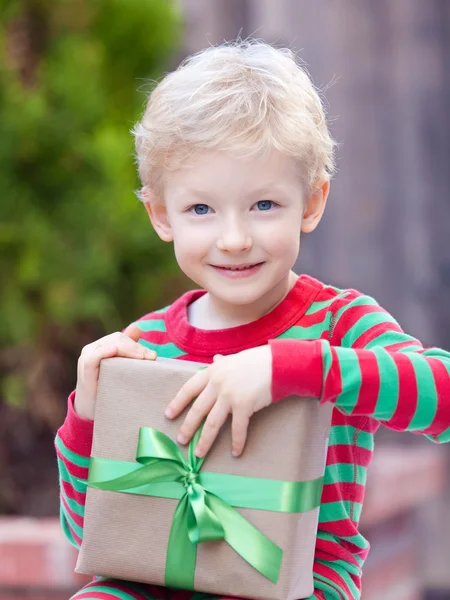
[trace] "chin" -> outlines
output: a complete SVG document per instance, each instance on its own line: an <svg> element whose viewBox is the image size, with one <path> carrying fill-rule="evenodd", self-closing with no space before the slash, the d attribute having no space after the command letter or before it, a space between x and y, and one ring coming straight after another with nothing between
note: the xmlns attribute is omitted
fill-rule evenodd
<svg viewBox="0 0 450 600"><path fill-rule="evenodd" d="M267 292L267 290L256 290L254 287L253 289L243 290L239 292L237 290L233 293L215 293L214 290L210 290L210 293L218 298L223 302L225 302L231 305L242 306L249 305L259 301Z"/></svg>

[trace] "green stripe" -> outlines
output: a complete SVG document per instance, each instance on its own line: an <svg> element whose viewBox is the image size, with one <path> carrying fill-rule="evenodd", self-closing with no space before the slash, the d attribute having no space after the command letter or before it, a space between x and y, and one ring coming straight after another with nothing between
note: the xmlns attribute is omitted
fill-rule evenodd
<svg viewBox="0 0 450 600"><path fill-rule="evenodd" d="M321 334L329 329L329 324L331 317L329 313L323 321L308 327L297 326L293 326L283 333L278 336L278 339L282 339L313 340L320 338Z"/></svg>
<svg viewBox="0 0 450 600"><path fill-rule="evenodd" d="M82 517L84 516L84 505L83 505L79 503L74 499L68 497L64 490L63 486L60 487L60 492L66 503L69 507L71 511Z"/></svg>
<svg viewBox="0 0 450 600"><path fill-rule="evenodd" d="M445 430L445 431L438 435L426 435L426 437L435 443L443 443L450 442L450 426L449 428Z"/></svg>
<svg viewBox="0 0 450 600"><path fill-rule="evenodd" d="M83 468L88 468L90 460L89 457L85 457L75 453L67 448L67 447L57 433L55 440L56 445L60 452L64 457L66 459L73 464Z"/></svg>
<svg viewBox="0 0 450 600"><path fill-rule="evenodd" d="M71 475L67 469L67 468L63 461L57 456L57 460L60 476L62 480L72 485L77 492L84 493L86 492L86 487L87 487L86 483L81 481L77 478Z"/></svg>
<svg viewBox="0 0 450 600"><path fill-rule="evenodd" d="M319 515L319 523L324 523L332 521L346 521L351 513L353 507L353 521L359 521L362 508L362 504L357 502L351 502L346 500L342 501L330 502L321 504Z"/></svg>
<svg viewBox="0 0 450 600"><path fill-rule="evenodd" d="M166 328L165 321L161 320L150 319L146 320L136 321L134 324L138 326L140 330L144 332L155 331L166 332Z"/></svg>
<svg viewBox="0 0 450 600"><path fill-rule="evenodd" d="M140 585L136 582L126 581L126 585L129 589L130 587L130 591L135 591L142 596L147 600L155 600L154 596L151 595L144 591L144 585ZM95 581L106 584L110 584L115 583L113 579L106 577L97 577ZM190 599L192 600L192 595Z"/></svg>
<svg viewBox="0 0 450 600"><path fill-rule="evenodd" d="M427 428L431 425L435 417L437 410L437 392L434 378L432 370L425 357L417 354L412 354L407 357L411 360L414 370L418 388L418 400L414 416L408 428L413 431Z"/></svg>
<svg viewBox="0 0 450 600"><path fill-rule="evenodd" d="M165 312L169 309L171 305L168 305L160 309L154 311L154 313L160 314Z"/></svg>
<svg viewBox="0 0 450 600"><path fill-rule="evenodd" d="M314 586L316 590L320 590L323 594L325 600L342 600L344 595L342 591L341 594L337 593L335 586L332 586L318 578L322 577L321 576L314 574ZM316 599L319 597L314 594L307 600Z"/></svg>
<svg viewBox="0 0 450 600"><path fill-rule="evenodd" d="M329 446L336 445L352 445L369 450L373 450L374 445L373 440L373 434L369 432L363 431L352 426L346 425L336 425L331 427L329 441Z"/></svg>
<svg viewBox="0 0 450 600"><path fill-rule="evenodd" d="M359 597L359 591L354 581L351 577L350 574L346 568L338 564L338 561L333 561L333 565L331 568L336 571L338 575L342 578L349 590L352 595L351 597L355 599ZM317 562L326 566L330 567L330 564L325 561L317 559Z"/></svg>
<svg viewBox="0 0 450 600"><path fill-rule="evenodd" d="M305 315L309 315L314 314L324 309L325 308L329 307L335 302L336 298L336 296L328 300L324 301L313 302L306 312Z"/></svg>
<svg viewBox="0 0 450 600"><path fill-rule="evenodd" d="M342 339L341 344L344 347L351 347L356 339L373 327L382 324L398 324L393 317L387 313L383 312L369 312L359 318L357 322L346 332Z"/></svg>
<svg viewBox="0 0 450 600"><path fill-rule="evenodd" d="M320 589L319 580L324 585L328 585L327 590L328 594L327 598L333 599L333 600L337 599L341 600L346 599L346 593L341 588L338 584L324 576L314 572L314 577L316 580L316 588ZM359 600L359 597L356 597L351 600ZM331 595L331 590L333 590L333 595Z"/></svg>
<svg viewBox="0 0 450 600"><path fill-rule="evenodd" d="M127 586L131 588L131 590L138 592L145 600L155 600L154 596L150 596L152 595L146 593L143 589L143 587L133 582L127 582ZM190 600L193 600L192 596L190 596Z"/></svg>
<svg viewBox="0 0 450 600"><path fill-rule="evenodd" d="M91 591L95 593L106 593L110 594L114 598L118 598L121 600L136 600L131 595L118 589L111 586L104 585L106 586L96 584L96 582L92 582L94 583L89 584L83 588L83 594Z"/></svg>
<svg viewBox="0 0 450 600"><path fill-rule="evenodd" d="M369 543L367 539L361 534L355 534L357 535L347 536L343 535L338 537L343 540L347 541L357 546L362 549L365 549L369 547ZM364 562L364 560L362 560L362 565Z"/></svg>
<svg viewBox="0 0 450 600"><path fill-rule="evenodd" d="M336 316L336 325L344 313L348 310L354 307L361 306L379 306L379 304L372 298L368 296L363 295L359 297L346 304L337 311ZM350 294L348 293L341 295L342 300Z"/></svg>
<svg viewBox="0 0 450 600"><path fill-rule="evenodd" d="M172 343L164 344L157 344L146 341L141 339L139 343L157 352L158 356L166 358L178 358L186 354L185 352L181 350L176 346Z"/></svg>
<svg viewBox="0 0 450 600"><path fill-rule="evenodd" d="M397 367L393 358L383 349L373 351L376 355L377 362L380 375L379 380L380 384L378 396L373 418L386 421L392 418L398 405L399 393L399 380Z"/></svg>
<svg viewBox="0 0 450 600"><path fill-rule="evenodd" d="M62 505L60 505L60 523L64 533L67 539L74 547L78 549L79 545L75 539L72 532L69 527L67 521L66 517L65 512Z"/></svg>
<svg viewBox="0 0 450 600"><path fill-rule="evenodd" d="M367 476L367 468L363 466L345 463L338 463L336 464L327 465L325 469L324 482L325 484L340 483L355 483L363 485L365 484ZM354 472L356 469L356 481L354 481Z"/></svg>
<svg viewBox="0 0 450 600"><path fill-rule="evenodd" d="M342 380L342 388L343 392L336 398L336 405L346 414L351 415L357 403L362 380L360 367L357 353L353 350L348 348L336 347L335 350L337 354L339 362Z"/></svg>
<svg viewBox="0 0 450 600"><path fill-rule="evenodd" d="M332 352L331 351L331 347L329 343L322 343L323 366L323 382L325 382L331 368L333 360Z"/></svg>
<svg viewBox="0 0 450 600"><path fill-rule="evenodd" d="M364 345L364 349L371 349L377 347L387 347L399 343L410 342L412 346L405 347L397 351L405 351L418 350L423 349L421 345L417 343L417 339L412 336L396 331L390 330L386 330L381 333Z"/></svg>
<svg viewBox="0 0 450 600"><path fill-rule="evenodd" d="M73 519L66 509L65 510L64 506L62 507L63 513L67 522L75 533L81 538L83 534L83 528L78 525Z"/></svg>

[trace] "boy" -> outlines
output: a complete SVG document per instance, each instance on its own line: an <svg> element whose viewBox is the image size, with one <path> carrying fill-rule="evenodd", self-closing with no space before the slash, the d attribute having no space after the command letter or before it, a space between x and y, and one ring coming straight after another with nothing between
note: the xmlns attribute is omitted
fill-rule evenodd
<svg viewBox="0 0 450 600"><path fill-rule="evenodd" d="M82 541L85 488L76 478L86 479L92 439L94 404L100 360L115 355L153 360L155 355L210 364L192 378L167 407L166 417L173 418L197 396L179 432L179 443L187 443L205 416L206 422L196 450L200 457L207 452L228 415L232 413L232 453L237 456L243 452L251 414L294 393L334 404L314 566L315 591L311 599L360 599L360 579L369 544L358 531L368 464L372 455L374 434L382 422L390 428L420 433L439 443L450 441L450 354L440 349L424 349L419 341L404 333L396 321L372 299L354 290L340 290L306 275L296 276L291 270L298 256L300 232L313 232L325 209L333 169L333 147L320 99L309 78L289 50L277 50L259 41L238 42L208 49L186 60L178 70L166 76L152 93L142 120L135 132L143 201L154 229L163 241L172 242L180 268L202 289L187 293L163 310L148 314L122 332L111 334L84 348L79 359L77 389L69 398L68 415L56 437L61 479L61 513L64 532L77 548ZM121 581L99 579L79 591L73 598L134 599L195 597L199 595Z"/></svg>

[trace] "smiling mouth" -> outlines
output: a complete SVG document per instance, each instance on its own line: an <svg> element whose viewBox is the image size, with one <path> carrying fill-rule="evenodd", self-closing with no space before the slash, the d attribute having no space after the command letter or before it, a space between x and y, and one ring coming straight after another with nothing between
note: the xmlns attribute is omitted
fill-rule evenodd
<svg viewBox="0 0 450 600"><path fill-rule="evenodd" d="M248 264L236 265L210 265L217 269L229 271L242 271L249 270L253 268L261 266L264 262L261 262L257 263Z"/></svg>

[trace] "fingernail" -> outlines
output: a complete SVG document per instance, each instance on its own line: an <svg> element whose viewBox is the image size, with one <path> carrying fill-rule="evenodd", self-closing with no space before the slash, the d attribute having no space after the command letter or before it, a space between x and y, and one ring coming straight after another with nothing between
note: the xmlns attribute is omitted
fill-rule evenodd
<svg viewBox="0 0 450 600"><path fill-rule="evenodd" d="M156 357L156 353L147 349L145 349L144 354L145 354L145 358L150 359L154 359Z"/></svg>
<svg viewBox="0 0 450 600"><path fill-rule="evenodd" d="M197 448L196 447L194 454L195 452L195 456L199 457L197 458L202 458L203 455L201 450Z"/></svg>
<svg viewBox="0 0 450 600"><path fill-rule="evenodd" d="M174 413L172 409L171 408L167 408L165 411L165 416L170 419L171 418L174 416Z"/></svg>
<svg viewBox="0 0 450 600"><path fill-rule="evenodd" d="M179 434L177 437L177 441L181 444L185 444L187 443L187 439L185 435Z"/></svg>
<svg viewBox="0 0 450 600"><path fill-rule="evenodd" d="M232 450L232 455L233 457L237 457L239 456L239 452L236 450Z"/></svg>

